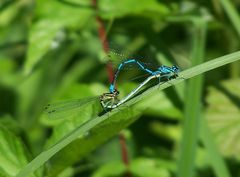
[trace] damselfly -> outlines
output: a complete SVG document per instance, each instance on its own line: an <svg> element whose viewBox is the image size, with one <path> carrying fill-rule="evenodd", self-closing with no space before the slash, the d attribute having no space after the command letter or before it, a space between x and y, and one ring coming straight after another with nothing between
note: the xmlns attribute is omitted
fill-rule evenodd
<svg viewBox="0 0 240 177"><path fill-rule="evenodd" d="M179 70L180 72L179 67L178 67L174 65L172 67L164 66L159 67L156 71L147 70L147 68L142 68L148 72L151 72L151 76L150 76L146 79L136 88L125 97L116 103L115 102L111 102L111 104L102 104L106 101L104 101L104 97L102 97L102 101L101 102L102 106L106 109L113 109L119 106L127 101L131 98L136 94L137 94L139 90L143 87L150 81L153 79L158 78L160 84L160 82L163 82L168 81L171 79L177 78L178 76ZM113 99L117 100L117 96L119 93L119 91L117 95L112 94L112 93L108 93L108 100L113 100ZM110 88L113 87L114 89L112 90L113 94L116 90L114 87L114 83L111 83ZM118 69L117 73L119 71ZM140 61L139 63L141 64Z"/></svg>
<svg viewBox="0 0 240 177"><path fill-rule="evenodd" d="M165 78L169 77L170 78L171 73L178 73L179 71L179 67L174 65L171 67L165 66L163 65L159 67L155 70L150 69L145 66L145 64L135 59L129 59L123 62L119 65L117 70L114 76L113 80L110 85L109 88L109 92L112 93L116 91L117 90L116 87L117 78L118 78L120 72L124 67L125 66L129 64L134 64L140 68L142 70L148 74L152 75L150 76L161 75L166 75ZM160 78L159 76L158 78Z"/></svg>

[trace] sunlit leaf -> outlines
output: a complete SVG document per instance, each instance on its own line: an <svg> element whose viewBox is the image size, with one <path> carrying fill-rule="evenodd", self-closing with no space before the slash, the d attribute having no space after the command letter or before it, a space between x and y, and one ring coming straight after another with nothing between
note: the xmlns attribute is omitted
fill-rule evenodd
<svg viewBox="0 0 240 177"><path fill-rule="evenodd" d="M10 177L12 177L16 175L20 169L24 167L28 162L26 152L22 143L20 139L19 139L7 130L8 129L3 128L3 125L0 125L0 140L1 138L0 145L0 174L3 174L3 176ZM31 175L31 177L33 177L36 175Z"/></svg>
<svg viewBox="0 0 240 177"><path fill-rule="evenodd" d="M168 11L169 11L167 7L155 0L130 0L132 1L125 0L121 1L113 0L101 0L99 4L100 12L102 12L101 15L102 16L105 18L121 17L129 15L145 14L146 16L152 13L156 13L161 14L163 15L168 13Z"/></svg>
<svg viewBox="0 0 240 177"><path fill-rule="evenodd" d="M58 40L61 40L65 38L64 28L76 27L80 28L84 27L84 26L92 13L92 11L88 9L72 7L61 3L57 1L53 1L39 0L38 5L36 11L36 15L40 18L34 23L33 23L30 29L29 46L27 54L27 57L24 68L26 74L30 72L35 64L39 61L44 54L49 50L56 48L58 44Z"/></svg>
<svg viewBox="0 0 240 177"><path fill-rule="evenodd" d="M149 176L154 177L170 177L171 175L169 171L165 168L163 167L164 163L160 161L154 159L140 158L138 159L136 159L131 162L130 169L131 173L137 176L141 177L145 177Z"/></svg>
<svg viewBox="0 0 240 177"><path fill-rule="evenodd" d="M112 162L101 166L99 169L97 169L91 177L98 177L115 176L120 176L124 174L125 171L126 173L126 166L121 162Z"/></svg>
<svg viewBox="0 0 240 177"><path fill-rule="evenodd" d="M239 149L240 147L239 139L240 135L240 112L239 108L240 100L240 94L239 89L240 91L239 78L234 80L230 80L222 82L216 87L210 87L207 99L209 105L207 111L207 116L209 125L215 136L219 147L222 153L223 154L228 157L232 157L240 159Z"/></svg>

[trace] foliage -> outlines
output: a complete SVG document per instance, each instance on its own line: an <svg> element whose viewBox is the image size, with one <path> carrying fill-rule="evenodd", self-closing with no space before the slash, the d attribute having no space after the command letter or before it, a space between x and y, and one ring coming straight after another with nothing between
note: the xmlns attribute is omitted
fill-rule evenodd
<svg viewBox="0 0 240 177"><path fill-rule="evenodd" d="M121 176L152 177L188 176L227 177L239 175L239 118L239 62L234 62L240 59L239 42L240 20L236 8L239 4L228 0L214 1L189 1L125 0L121 1L111 0L98 0L96 9L91 1L83 0L36 0L11 0L0 2L0 148L0 176L7 177L46 176L51 177L90 176L94 177ZM102 109L99 102L99 95L107 91L108 79L105 60L107 56L104 52L98 32L100 23L97 18L101 18L107 31L106 36L111 48L120 53L122 57L130 51L148 63L158 66L162 64L170 66L176 64L182 69L178 78L149 88L120 107L107 112ZM123 70L117 83L122 98L140 83L131 79L132 74L139 74L139 71ZM125 137L128 153L128 165L122 160L121 147L116 136L120 132ZM43 110L48 103L53 103L50 108Z"/></svg>

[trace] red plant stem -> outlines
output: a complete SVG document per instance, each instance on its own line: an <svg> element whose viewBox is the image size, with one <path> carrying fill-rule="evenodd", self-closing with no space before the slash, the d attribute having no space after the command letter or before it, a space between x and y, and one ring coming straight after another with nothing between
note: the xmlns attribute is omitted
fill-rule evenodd
<svg viewBox="0 0 240 177"><path fill-rule="evenodd" d="M106 38L106 32L104 27L103 22L99 16L96 16L96 20L98 25L98 33L103 49L105 53L108 53L109 51L109 44ZM111 61L108 61L106 67L107 68L109 81L112 82L113 80L114 75L112 63ZM92 3L95 9L97 10L97 0L92 0Z"/></svg>
<svg viewBox="0 0 240 177"><path fill-rule="evenodd" d="M123 133L120 133L119 135L119 139L121 148L122 160L126 166L127 167L129 167L129 163L128 152L127 148L126 141L125 137ZM126 177L131 177L131 174L128 168L127 170Z"/></svg>
<svg viewBox="0 0 240 177"><path fill-rule="evenodd" d="M121 147L121 151L123 156L122 155L122 159L125 165L126 163L128 165L129 164L127 150L125 137L123 133L120 133L119 136L120 143Z"/></svg>
<svg viewBox="0 0 240 177"><path fill-rule="evenodd" d="M99 37L101 41L104 52L107 53L109 52L109 44L106 38L106 34L103 23L100 17L98 16L97 15L96 19L99 27L98 30ZM108 74L108 78L110 82L110 84L113 80L114 76L113 68L111 60L109 60L106 65L107 70ZM94 0L92 1L97 1L95 0Z"/></svg>
<svg viewBox="0 0 240 177"><path fill-rule="evenodd" d="M98 25L98 34L104 51L107 53L109 52L109 44L106 38L106 32L104 27L103 22L99 16L96 16L96 20ZM119 135L119 139L121 148L122 161L128 168L129 164L128 154L126 142L124 134L120 133ZM108 73L109 81L112 82L114 75L112 64L112 63L113 62L109 61L106 66ZM94 7L96 10L97 12L97 0L92 0L92 3ZM131 177L131 175L129 171L127 171L126 177Z"/></svg>

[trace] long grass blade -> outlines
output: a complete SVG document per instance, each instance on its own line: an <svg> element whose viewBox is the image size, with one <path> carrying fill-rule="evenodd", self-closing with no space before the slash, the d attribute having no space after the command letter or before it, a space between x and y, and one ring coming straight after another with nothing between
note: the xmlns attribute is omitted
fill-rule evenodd
<svg viewBox="0 0 240 177"><path fill-rule="evenodd" d="M200 132L200 138L204 145L207 151L208 157L209 160L212 166L214 172L217 177L231 177L231 176L227 168L227 166L218 149L215 143L214 138L212 134L209 129L209 128L205 119L205 117L201 117L203 118L200 120L201 127Z"/></svg>
<svg viewBox="0 0 240 177"><path fill-rule="evenodd" d="M239 36L240 38L240 19L239 14L232 3L234 3L229 0L220 0L220 2L221 4L228 16Z"/></svg>
<svg viewBox="0 0 240 177"><path fill-rule="evenodd" d="M195 155L197 151L198 132L199 126L200 112L201 104L202 86L203 76L199 76L196 78L192 79L187 83L186 90L186 98L185 105L183 126L182 139L180 153L180 157L178 165L178 177L194 177L195 159ZM199 23L195 23L194 30L193 38L192 61L192 65L196 65L203 62L204 53L205 49L206 27L206 21L199 19Z"/></svg>
<svg viewBox="0 0 240 177"><path fill-rule="evenodd" d="M47 161L57 153L72 142L77 139L80 135L85 134L95 127L101 123L106 123L111 122L111 126L115 126L113 125L116 124L120 125L118 121L111 121L111 119L115 114L119 113L123 109L115 109L110 113L106 115L96 117L89 120L89 121L75 129L66 136L62 138L59 142L52 146L48 149L42 152L36 157L15 176L18 177L24 177L28 176L36 170ZM208 62L203 63L199 65L186 70L179 74L186 79L176 79L171 82L171 85L175 85L187 79L219 67L235 61L240 60L240 51L234 53L217 58ZM157 94L159 90L162 90L170 86L170 84L166 83L159 86L155 86L149 89L145 92L119 107L132 106L137 100L141 100L147 97L152 94ZM127 122L123 123L122 128L128 126ZM133 121L137 119L128 119L129 123L133 122ZM101 136L101 132L96 132L99 133Z"/></svg>
<svg viewBox="0 0 240 177"><path fill-rule="evenodd" d="M240 18L239 14L237 10L234 6L233 3L235 3L230 1L230 0L220 0L220 4L221 4L224 10L228 16L230 20L238 35L238 38L240 38ZM240 63L238 63L236 64L231 66L231 73L232 77L239 77L240 73L239 69L240 65Z"/></svg>

